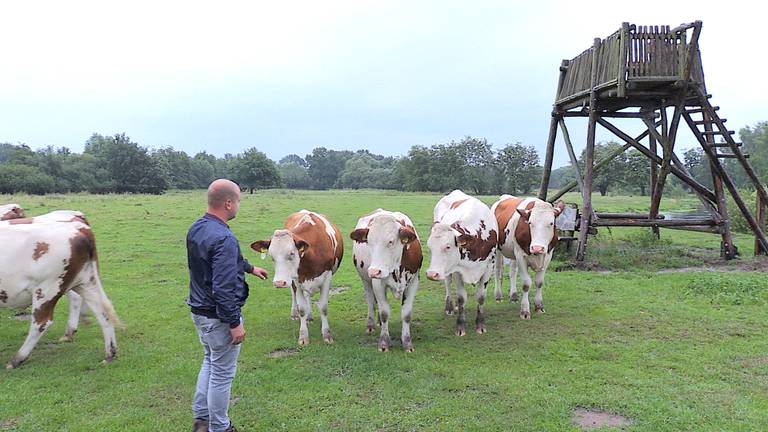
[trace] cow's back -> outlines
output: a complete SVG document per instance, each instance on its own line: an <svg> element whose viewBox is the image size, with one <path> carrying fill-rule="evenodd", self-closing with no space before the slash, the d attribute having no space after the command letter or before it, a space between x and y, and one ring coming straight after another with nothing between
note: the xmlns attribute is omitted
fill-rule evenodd
<svg viewBox="0 0 768 432"><path fill-rule="evenodd" d="M324 216L320 214L306 210L302 210L289 216L285 223L284 227L295 235L305 240L310 246L300 261L299 268L299 282L317 277L326 271L336 272L340 264L343 256L343 241L340 230Z"/></svg>
<svg viewBox="0 0 768 432"><path fill-rule="evenodd" d="M448 225L462 234L470 235L473 239L470 245L466 247L467 253L462 257L462 261L484 261L493 256L493 251L497 244L499 228L496 219L488 206L478 199L462 193L457 195L455 190L449 197L454 194L452 203L442 214L438 222Z"/></svg>

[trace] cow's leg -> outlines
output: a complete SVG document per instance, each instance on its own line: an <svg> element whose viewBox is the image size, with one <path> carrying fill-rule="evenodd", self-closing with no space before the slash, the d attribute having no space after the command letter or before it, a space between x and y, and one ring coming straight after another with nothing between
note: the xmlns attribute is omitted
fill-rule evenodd
<svg viewBox="0 0 768 432"><path fill-rule="evenodd" d="M503 273L504 267L503 258L504 258L500 250L501 249L497 249L496 254L494 271L495 277L495 299L498 303L502 301L502 293Z"/></svg>
<svg viewBox="0 0 768 432"><path fill-rule="evenodd" d="M367 320L366 333L371 334L375 330L374 311L375 299L374 295L371 281L367 279L361 277L368 309Z"/></svg>
<svg viewBox="0 0 768 432"><path fill-rule="evenodd" d="M542 289L545 276L546 270L551 260L551 253L546 259L545 263L541 270L537 274L535 280L536 287L535 302L535 310L540 313L544 313Z"/></svg>
<svg viewBox="0 0 768 432"><path fill-rule="evenodd" d="M24 343L11 360L6 365L6 369L12 369L17 367L27 359L38 342L53 322L53 312L57 302L60 297L58 283L58 279L55 282L42 285L36 290L33 299L32 318L30 324L30 329Z"/></svg>
<svg viewBox="0 0 768 432"><path fill-rule="evenodd" d="M297 304L296 295L297 295L295 289L291 288L291 306L290 319L293 320L298 320L299 318L298 308ZM291 282L294 284L295 286L295 282Z"/></svg>
<svg viewBox="0 0 768 432"><path fill-rule="evenodd" d="M511 260L509 271L510 288L509 295L510 302L518 302L518 294L516 285L517 281L517 271L518 273L517 261L513 257Z"/></svg>
<svg viewBox="0 0 768 432"><path fill-rule="evenodd" d="M456 336L463 336L466 334L465 327L466 316L465 311L465 307L467 300L467 292L461 275L458 273L454 275L456 283L457 289L457 302L458 306Z"/></svg>
<svg viewBox="0 0 768 432"><path fill-rule="evenodd" d="M67 295L69 306L69 311L67 325L64 335L58 340L64 342L72 342L74 335L77 331L81 314L81 309L83 302L82 297L72 289L67 291Z"/></svg>
<svg viewBox="0 0 768 432"><path fill-rule="evenodd" d="M413 352L413 345L410 330L410 325L412 317L413 304L416 293L418 289L419 281L418 275L415 275L412 280L408 283L403 295L403 302L401 311L402 329L401 339L403 348L406 352Z"/></svg>
<svg viewBox="0 0 768 432"><path fill-rule="evenodd" d="M297 289L295 284L294 286L295 294L300 321L299 339L298 340L299 345L305 345L310 343L307 323L309 311L311 310L311 304L308 300L303 287L299 286Z"/></svg>
<svg viewBox="0 0 768 432"><path fill-rule="evenodd" d="M312 290L308 290L303 289L298 291L303 294L306 302L307 307L307 311L306 318L307 322L313 322L312 303L311 298L312 294Z"/></svg>
<svg viewBox="0 0 768 432"><path fill-rule="evenodd" d="M104 340L106 356L104 361L109 362L113 360L117 353L117 345L114 327L119 324L119 320L115 312L112 304L104 291L99 277L94 268L90 268L90 274L84 271L83 276L86 281L81 286L78 291L87 305L92 311L102 329Z"/></svg>
<svg viewBox="0 0 768 432"><path fill-rule="evenodd" d="M445 277L444 281L445 287L445 311L446 315L452 315L455 309L453 303L451 299L451 282L453 278L453 274L450 274Z"/></svg>
<svg viewBox="0 0 768 432"><path fill-rule="evenodd" d="M491 274L489 273L481 279L477 284L476 293L477 306L476 325L476 331L479 335L485 333L485 323L484 306L486 295L487 284L489 283Z"/></svg>
<svg viewBox="0 0 768 432"><path fill-rule="evenodd" d="M378 307L381 324L381 331L378 346L379 350L383 352L388 351L391 342L389 333L388 324L390 313L390 308L386 296L386 285L379 279L373 279L372 284L373 291Z"/></svg>
<svg viewBox="0 0 768 432"><path fill-rule="evenodd" d="M529 319L531 318L528 294L532 281L531 277L530 277L525 259L517 259L518 267L518 271L520 272L523 285L523 293L521 303L521 308L520 317L523 319Z"/></svg>
<svg viewBox="0 0 768 432"><path fill-rule="evenodd" d="M332 280L332 275L328 274L321 287L320 297L318 305L321 315L321 328L324 342L329 344L334 342L333 340L328 320L328 301Z"/></svg>

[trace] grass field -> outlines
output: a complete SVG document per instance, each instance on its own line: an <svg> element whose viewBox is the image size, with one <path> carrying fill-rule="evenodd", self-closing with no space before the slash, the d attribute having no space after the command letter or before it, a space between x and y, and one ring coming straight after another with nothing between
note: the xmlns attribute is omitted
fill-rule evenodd
<svg viewBox="0 0 768 432"><path fill-rule="evenodd" d="M729 430L768 431L768 277L749 268L765 268L765 260L750 259L753 238L737 234L737 243L746 260L718 266L718 236L662 230L662 241L654 241L641 229L602 230L590 244L590 261L598 271L551 271L543 288L547 313L524 322L518 318L519 304L490 302L486 308L488 333L454 337L455 318L443 315L443 286L423 278L414 308L414 354L404 353L398 344L388 354L376 351L377 335L365 335L366 306L358 278L351 265L351 240L346 240L346 257L332 285L346 289L329 299L329 316L335 344L323 345L318 320L310 325L312 344L276 359L270 352L296 347L298 323L289 319L290 293L251 277L251 296L244 310L248 338L242 348L230 412L234 422L243 431L270 430L470 430L559 431L580 430L571 420L576 407L601 409L631 418L631 431ZM33 215L60 208L84 210L96 231L104 286L126 328L118 330L118 360L105 366L101 334L97 324L82 325L74 343L55 342L65 329L66 307L57 308L56 321L22 368L0 371L0 431L182 431L191 428L191 398L202 352L184 300L188 285L184 238L188 227L204 210L204 191L171 193L161 196L2 196L2 202L18 202ZM230 224L249 260L270 270L272 265L247 247L254 240L268 237L290 212L306 207L326 214L347 236L359 216L378 207L409 213L421 237L426 240L437 195L374 191L279 191L244 195L239 216ZM4 363L20 347L29 325L13 318L14 311L0 308L0 359ZM598 210L622 211L646 209L648 197L594 197ZM663 201L668 210L697 208L695 198ZM399 341L399 305L393 306L392 341ZM663 268L704 266L712 269L658 272ZM475 300L471 288L468 321L474 320ZM560 255L555 266L567 269L568 258Z"/></svg>

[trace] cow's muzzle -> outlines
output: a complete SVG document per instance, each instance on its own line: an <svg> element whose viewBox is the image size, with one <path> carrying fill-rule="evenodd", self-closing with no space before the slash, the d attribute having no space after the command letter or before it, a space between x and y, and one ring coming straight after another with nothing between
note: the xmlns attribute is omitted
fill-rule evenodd
<svg viewBox="0 0 768 432"><path fill-rule="evenodd" d="M284 288L288 286L288 282L284 280L273 279L273 285L277 288Z"/></svg>
<svg viewBox="0 0 768 432"><path fill-rule="evenodd" d="M531 254L538 255L542 254L546 252L546 248L542 246L531 246L530 249Z"/></svg>
<svg viewBox="0 0 768 432"><path fill-rule="evenodd" d="M445 276L437 272L433 271L427 271L426 275L428 279L435 281L439 281L444 280Z"/></svg>

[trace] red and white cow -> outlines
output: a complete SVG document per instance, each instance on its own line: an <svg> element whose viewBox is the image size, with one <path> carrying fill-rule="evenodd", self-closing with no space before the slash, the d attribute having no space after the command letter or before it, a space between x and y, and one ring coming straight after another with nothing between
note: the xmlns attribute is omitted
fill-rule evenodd
<svg viewBox="0 0 768 432"><path fill-rule="evenodd" d="M4 205L0 205L0 221L5 221L10 219L25 218L24 210L17 204L6 204Z"/></svg>
<svg viewBox="0 0 768 432"><path fill-rule="evenodd" d="M531 316L528 295L532 280L528 272L529 267L536 272L536 284L535 307L537 312L544 313L542 291L544 277L558 239L554 223L556 218L564 209L564 201L559 201L554 205L536 198L520 198L509 195L502 195L498 201L491 207L496 217L497 223L501 230L499 236L499 246L497 254L496 286L495 291L496 299L501 301L501 285L503 277L503 255L511 260L509 273L510 283L510 301L517 301L516 277L518 270L521 274L523 286L520 317L529 320Z"/></svg>
<svg viewBox="0 0 768 432"><path fill-rule="evenodd" d="M368 306L367 332L372 333L375 326L373 318L375 303L378 307L381 330L378 347L381 352L388 351L390 344L389 327L390 307L387 300L387 288L391 289L395 298L402 299L402 307L401 311L402 329L401 337L403 348L406 352L413 352L413 346L410 330L410 326L413 303L419 284L419 272L422 262L421 244L413 224L408 216L402 213L377 209L372 213L359 219L354 231L350 235L353 242L353 263L362 281Z"/></svg>
<svg viewBox="0 0 768 432"><path fill-rule="evenodd" d="M456 281L458 313L456 335L461 336L465 335L465 306L467 298L465 283L476 284L476 297L478 302L476 324L476 331L480 334L485 333L485 319L483 310L487 284L493 274L496 255L497 237L498 229L496 220L487 205L459 190L455 190L439 200L434 210L434 221L428 243L431 254L430 266L427 271L427 277L432 280L444 280L446 289L446 313L450 315L454 310L451 298L450 287L451 281Z"/></svg>
<svg viewBox="0 0 768 432"><path fill-rule="evenodd" d="M311 294L320 289L320 299L318 304L321 314L323 339L327 344L333 341L328 322L327 311L328 299L333 275L339 267L343 254L343 242L340 231L323 215L305 209L290 215L284 223L284 229L276 230L270 240L260 240L252 243L251 247L258 252L264 253L268 251L274 263L274 272L273 285L278 288L291 287L292 295L292 311L297 309L301 320L298 343L304 345L310 343L307 325L308 318L311 314Z"/></svg>
<svg viewBox="0 0 768 432"><path fill-rule="evenodd" d="M13 369L27 359L30 353L52 322L54 309L61 296L70 291L74 291L82 297L98 319L103 331L107 361L111 361L116 355L117 349L114 327L119 321L110 302L103 289L99 276L95 239L89 225L79 220L60 222L54 220L23 218L0 222L0 242L3 246L3 252L0 256L0 307L24 308L32 304L32 319L29 333L22 347L6 366ZM73 314L71 307L67 332L71 339ZM74 314L75 330L79 310Z"/></svg>

